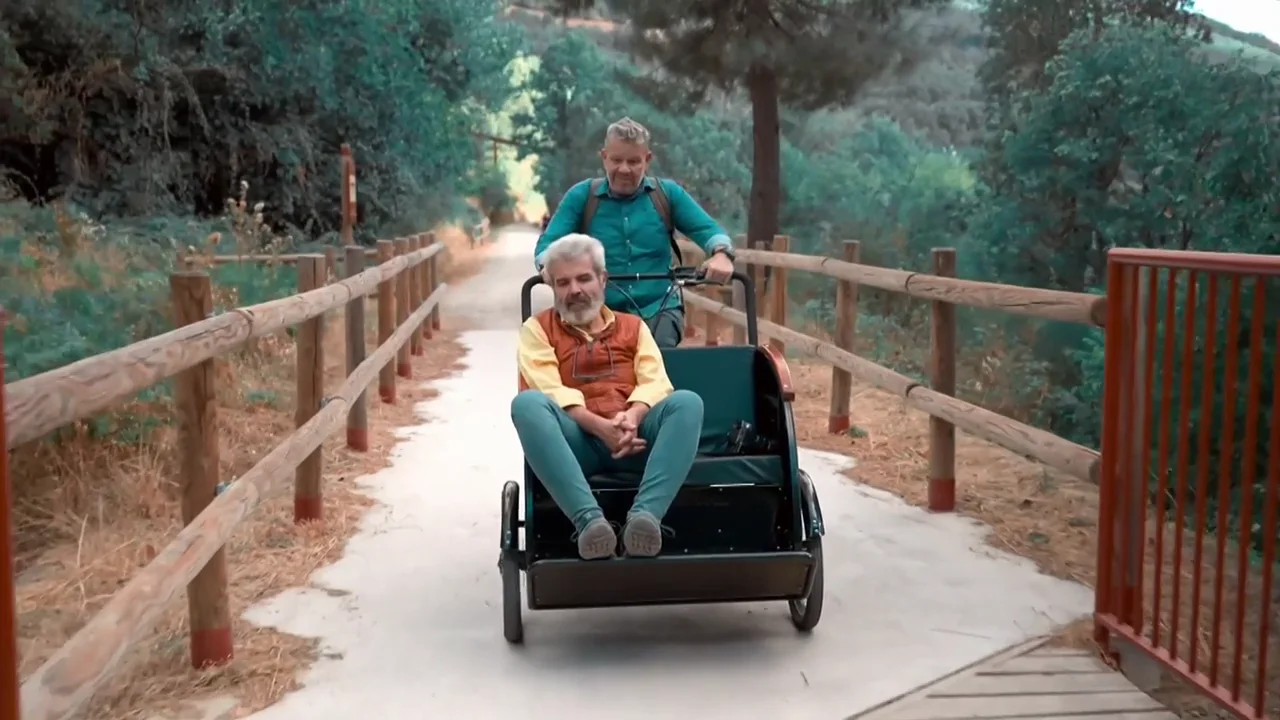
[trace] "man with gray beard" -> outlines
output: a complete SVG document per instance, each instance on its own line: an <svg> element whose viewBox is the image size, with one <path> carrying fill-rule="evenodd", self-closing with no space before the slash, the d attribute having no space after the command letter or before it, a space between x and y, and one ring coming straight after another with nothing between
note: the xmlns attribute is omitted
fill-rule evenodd
<svg viewBox="0 0 1280 720"><path fill-rule="evenodd" d="M651 330L639 316L609 310L604 303L606 279L604 248L597 239L574 232L552 243L542 255L542 276L554 292L554 307L532 317L521 327L517 357L521 391L512 401L511 415L528 464L575 527L579 555L588 560L615 556L619 538L592 493L586 478L633 456L643 456L645 466L637 496L622 528L622 551L633 558L657 556L662 544L662 520L688 474L696 455L703 418L702 399L694 392L673 389Z"/></svg>

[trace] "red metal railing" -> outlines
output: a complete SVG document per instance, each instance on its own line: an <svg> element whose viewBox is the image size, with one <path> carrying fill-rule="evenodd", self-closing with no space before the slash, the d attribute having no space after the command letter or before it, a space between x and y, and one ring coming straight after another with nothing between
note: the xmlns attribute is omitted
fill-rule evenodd
<svg viewBox="0 0 1280 720"><path fill-rule="evenodd" d="M9 478L6 424L6 414L4 398L4 334L6 323L4 312L0 308L0 718L19 718L19 680L15 581L14 538L12 526L12 502Z"/></svg>
<svg viewBox="0 0 1280 720"><path fill-rule="evenodd" d="M1279 644L1275 620L1278 511L1280 504L1280 281L1280 256L1118 249L1108 254L1108 299L1096 610L1097 639L1105 647L1114 632L1242 718L1263 718L1280 703L1280 687L1268 662Z"/></svg>

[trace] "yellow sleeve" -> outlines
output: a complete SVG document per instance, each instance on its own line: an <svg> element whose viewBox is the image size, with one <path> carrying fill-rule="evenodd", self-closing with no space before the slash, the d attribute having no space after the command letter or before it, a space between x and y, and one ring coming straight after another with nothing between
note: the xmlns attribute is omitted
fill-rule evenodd
<svg viewBox="0 0 1280 720"><path fill-rule="evenodd" d="M559 366L555 353L542 327L535 318L531 318L521 326L518 343L517 358L519 371L529 388L548 394L562 409L585 404L585 398L580 391L565 386L561 379Z"/></svg>
<svg viewBox="0 0 1280 720"><path fill-rule="evenodd" d="M666 372L660 351L647 324L641 323L634 366L637 383L635 388L628 399L629 403L639 402L652 407L672 393L674 389Z"/></svg>

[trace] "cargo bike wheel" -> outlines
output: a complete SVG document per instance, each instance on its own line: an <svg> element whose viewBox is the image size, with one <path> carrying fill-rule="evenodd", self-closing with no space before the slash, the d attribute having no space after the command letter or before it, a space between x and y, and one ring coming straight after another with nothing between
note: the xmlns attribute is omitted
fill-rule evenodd
<svg viewBox="0 0 1280 720"><path fill-rule="evenodd" d="M812 571L813 575L809 591L805 597L788 601L791 619L796 629L802 632L810 632L817 626L821 617L824 599L824 568L821 512L816 493L811 477L801 469L798 474L803 501L802 520L810 534L803 543L804 549L812 555L814 563Z"/></svg>
<svg viewBox="0 0 1280 720"><path fill-rule="evenodd" d="M500 554L499 567L502 583L503 633L506 640L513 644L523 643L523 632L521 580L521 552L519 548L519 509L520 489L519 484L513 481L509 481L504 485L502 493Z"/></svg>

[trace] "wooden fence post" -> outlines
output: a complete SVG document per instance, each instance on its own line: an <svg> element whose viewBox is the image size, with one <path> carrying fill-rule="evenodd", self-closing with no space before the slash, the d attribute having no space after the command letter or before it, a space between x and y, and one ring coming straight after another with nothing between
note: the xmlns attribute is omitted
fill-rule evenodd
<svg viewBox="0 0 1280 720"><path fill-rule="evenodd" d="M409 280L412 270L406 267L395 279L395 297L396 313L395 328L399 327L406 322L411 313ZM410 360L410 343L404 343L396 352L396 371L399 376L407 379L412 377L412 366ZM394 245L396 258L406 256L409 252L410 240L406 237L395 238Z"/></svg>
<svg viewBox="0 0 1280 720"><path fill-rule="evenodd" d="M378 285L378 342L380 346L388 341L395 330L395 281L393 277L382 282ZM396 401L396 387L395 360L391 359L379 372L379 392L382 402L390 404ZM394 256L394 243L390 240L377 240L378 264L381 265L390 262Z"/></svg>
<svg viewBox="0 0 1280 720"><path fill-rule="evenodd" d="M767 275L768 269L762 264L750 264L748 271L753 280L755 288L756 313L757 319L768 318L767 296ZM754 249L766 251L770 250L769 243L760 242L755 244Z"/></svg>
<svg viewBox="0 0 1280 720"><path fill-rule="evenodd" d="M424 297L422 291L421 275L422 267L426 263L420 263L405 270L409 289L409 307L408 311L410 314L422 304ZM416 328L410 338L410 356L421 356L423 352L421 333ZM424 247L421 234L414 234L409 241L410 252L416 252Z"/></svg>
<svg viewBox="0 0 1280 720"><path fill-rule="evenodd" d="M936 512L952 512L955 508L955 426L949 422L931 416L929 421L930 429L929 479L927 509ZM933 391L954 397L956 381L956 344L955 305L942 301L931 301L930 383ZM954 248L934 248L932 252L934 276L954 277L956 269L956 252Z"/></svg>
<svg viewBox="0 0 1280 720"><path fill-rule="evenodd" d="M295 427L300 428L319 411L324 395L324 313L301 323L296 332L296 376ZM298 523L323 520L322 475L322 449L318 447L299 464L295 472L294 522ZM321 254L299 258L297 265L299 293L303 293L323 287L326 259Z"/></svg>
<svg viewBox="0 0 1280 720"><path fill-rule="evenodd" d="M731 307L745 313L746 305L744 294L745 288L734 281L731 290ZM731 342L736 345L745 345L747 341L747 335L745 325L733 324ZM743 261L738 261L734 270L741 272L754 279L753 267ZM734 246L738 248L749 248L748 242L745 235L735 236Z"/></svg>
<svg viewBox="0 0 1280 720"><path fill-rule="evenodd" d="M430 268L431 288L433 292L439 285L443 283L443 270L439 261L441 254L437 254L430 259ZM430 314L431 320L430 325L430 329L437 331L441 330L440 306L438 303ZM432 242L435 242L434 232L429 233Z"/></svg>
<svg viewBox="0 0 1280 720"><path fill-rule="evenodd" d="M852 354L856 330L858 290L856 283L844 280L837 281L835 304L835 346ZM846 370L833 366L832 375L828 432L834 434L844 433L850 429L850 398L852 390L852 375ZM860 256L860 241L852 240L843 242L842 261L858 264Z"/></svg>
<svg viewBox="0 0 1280 720"><path fill-rule="evenodd" d="M719 317L716 313L708 311L704 313L705 323L705 345L710 347L719 346L720 327ZM732 293L732 288L705 286L704 295L714 301L726 302L725 291ZM728 297L727 302L732 303L732 297Z"/></svg>
<svg viewBox="0 0 1280 720"><path fill-rule="evenodd" d="M324 257L325 271L323 276L324 280L323 284L328 284L330 277L335 279L339 276L336 265L337 259L337 252L335 247L329 246L324 247Z"/></svg>
<svg viewBox="0 0 1280 720"><path fill-rule="evenodd" d="M366 297L361 295L351 299L345 307L346 345L346 373L347 377L366 359L365 322ZM362 391L355 399L348 414L347 433L347 445L349 449L365 453L369 448L367 406L366 392ZM347 277L353 277L364 270L365 251L362 246L348 245L345 249L345 269Z"/></svg>
<svg viewBox="0 0 1280 720"><path fill-rule="evenodd" d="M340 148L341 196L341 241L344 246L354 244L353 227L357 216L356 199L356 180L354 159L349 144L343 142Z"/></svg>
<svg viewBox="0 0 1280 720"><path fill-rule="evenodd" d="M175 400L179 413L179 447L183 482L182 512L184 525L189 524L211 503L218 491L220 467L215 384L215 359L209 359L175 376ZM227 586L226 551L220 548L187 587L189 614L191 663L196 669L228 663L234 654ZM210 277L202 272L173 272L170 281L175 325L180 327L203 321L213 313L213 301Z"/></svg>
<svg viewBox="0 0 1280 720"><path fill-rule="evenodd" d="M788 272L785 268L773 267L771 271L771 301L772 311L770 319L776 324L785 326L787 319L787 303L788 299L787 288ZM783 235L774 235L772 251L783 253L789 252L789 236ZM775 339L770 342L785 357L785 342Z"/></svg>
<svg viewBox="0 0 1280 720"><path fill-rule="evenodd" d="M418 269L421 287L421 294L423 301L427 300L435 290L433 275L434 256L419 265ZM423 351L425 355L425 341L432 338L432 330L431 315L428 316L417 331L424 346ZM430 248L434 243L434 233L426 232L421 235L423 248ZM432 315L436 312L433 308Z"/></svg>
<svg viewBox="0 0 1280 720"><path fill-rule="evenodd" d="M19 708L20 686L16 590L15 586L16 564L14 556L14 537L11 518L13 505L8 467L8 444L6 424L6 409L4 397L4 369L5 365L3 342L6 320L4 312L0 309L0 669L0 708L0 717L21 718Z"/></svg>

